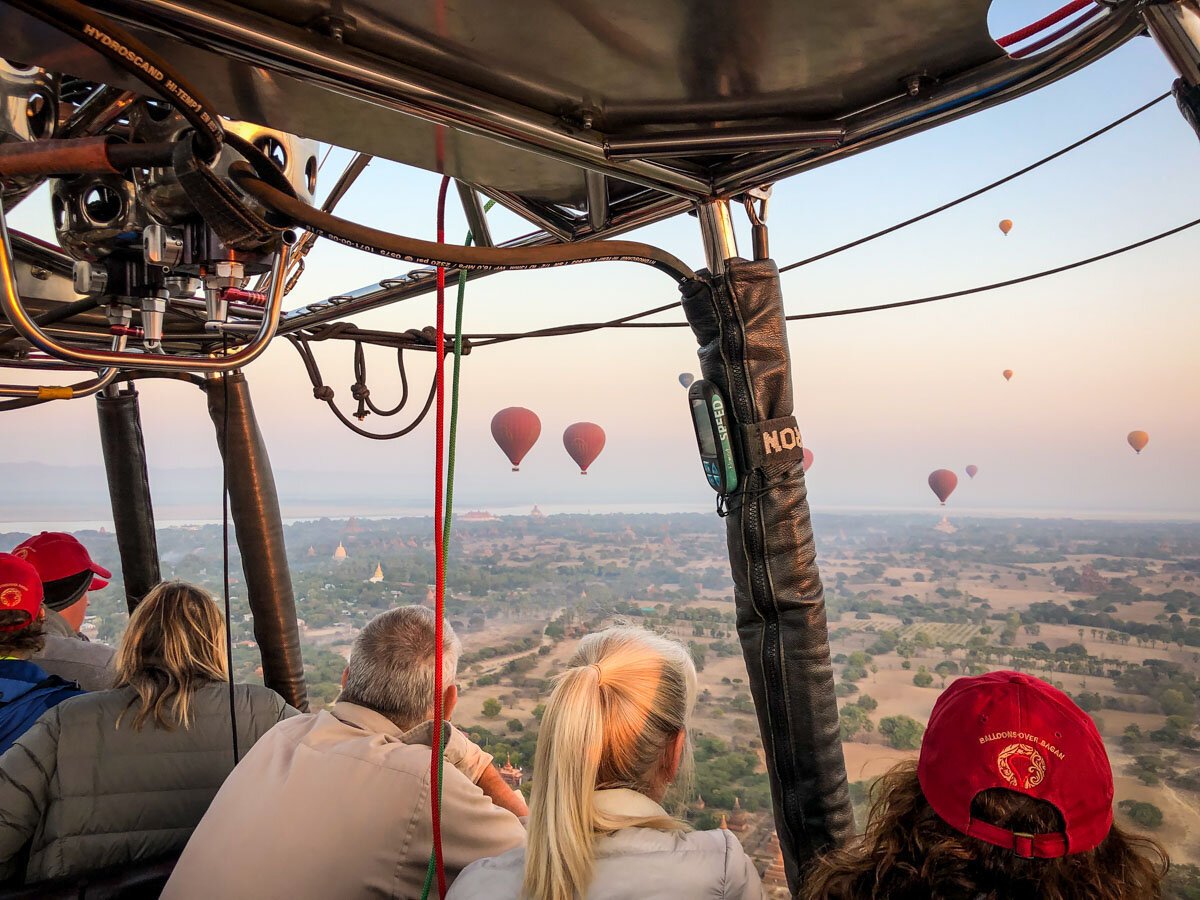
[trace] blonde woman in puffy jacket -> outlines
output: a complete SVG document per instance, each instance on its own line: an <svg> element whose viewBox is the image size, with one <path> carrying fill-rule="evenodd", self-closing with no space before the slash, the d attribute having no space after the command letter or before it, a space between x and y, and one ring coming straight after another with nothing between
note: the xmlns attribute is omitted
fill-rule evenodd
<svg viewBox="0 0 1200 900"><path fill-rule="evenodd" d="M734 835L725 830L694 832L660 806L668 788L691 759L687 724L696 696L696 673L688 651L680 644L637 628L618 627L585 637L556 684L546 707L539 735L531 797L527 846L468 866L453 884L449 900L588 900L705 898L739 900L762 897L759 876Z"/></svg>
<svg viewBox="0 0 1200 900"><path fill-rule="evenodd" d="M20 878L28 883L155 859L180 852L234 764L224 620L214 600L202 589L180 582L164 582L152 589L132 613L115 662L115 689L82 695L48 710L0 759L0 879ZM238 752L244 755L261 736L283 718L298 714L276 693L259 685L235 684L232 698L238 733Z"/></svg>

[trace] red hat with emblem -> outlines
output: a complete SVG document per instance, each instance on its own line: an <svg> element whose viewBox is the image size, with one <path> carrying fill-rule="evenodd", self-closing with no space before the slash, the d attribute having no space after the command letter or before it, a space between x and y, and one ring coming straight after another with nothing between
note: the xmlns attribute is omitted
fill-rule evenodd
<svg viewBox="0 0 1200 900"><path fill-rule="evenodd" d="M0 611L9 610L25 613L27 617L24 621L0 627L0 631L16 631L25 627L37 618L40 612L43 598L42 581L36 569L24 560L11 554L0 553Z"/></svg>
<svg viewBox="0 0 1200 900"><path fill-rule="evenodd" d="M98 590L107 586L112 573L92 560L88 551L72 534L59 532L42 532L21 543L13 550L13 554L27 561L36 569L43 582L46 606L56 610L64 609L77 601L89 590Z"/></svg>
<svg viewBox="0 0 1200 900"><path fill-rule="evenodd" d="M924 794L936 814L956 830L1027 858L1055 858L1096 848L1108 834L1113 820L1114 779L1105 748L1093 721L1061 691L1035 677L1011 670L955 680L934 705L921 748L917 774ZM1037 834L1014 832L972 817L971 803L980 792L994 788L1008 789L1047 802L1058 810L1066 826L1062 832Z"/></svg>

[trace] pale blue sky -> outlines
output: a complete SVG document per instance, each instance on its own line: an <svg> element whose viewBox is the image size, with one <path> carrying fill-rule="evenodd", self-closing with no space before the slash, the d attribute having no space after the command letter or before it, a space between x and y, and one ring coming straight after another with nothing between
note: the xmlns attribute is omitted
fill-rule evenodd
<svg viewBox="0 0 1200 900"><path fill-rule="evenodd" d="M933 468L981 467L975 482L963 477L949 508L995 507L1200 512L1200 485L1191 464L1200 436L1194 261L1200 244L1200 229L1088 269L993 293L914 309L791 325L797 416L817 461L808 479L816 506L932 506L925 477ZM678 372L697 368L688 330L606 332L483 349L465 361L460 448L460 506L550 503L709 502L697 460ZM789 312L815 310L912 297L1010 277L1098 253L1200 216L1199 145L1171 101L1033 174L918 226L782 277ZM1167 90L1174 75L1151 40L1140 38L1092 67L1033 95L777 185L771 208L771 247L777 262L788 263L941 203L1051 152ZM378 472L378 494L409 506L430 500L433 433L427 424L402 441L380 444L348 434L315 399L294 350L280 343L247 372L277 469ZM677 299L670 281L642 267L615 265L495 275L468 287L467 331L514 330L617 316ZM432 237L437 176L375 161L339 208L341 215L414 236ZM155 468L214 466L218 460L202 396L181 384L141 386L150 457ZM94 409L84 400L5 415L5 433L23 436L0 445L0 462L90 463L99 459ZM292 299L298 305L394 274L407 267L320 242ZM487 433L491 415L507 404L528 406L542 415L543 437L514 476ZM605 426L610 444L586 480L579 478L561 446L561 430L578 419ZM696 220L683 217L634 234L702 266ZM433 323L433 301L422 299L360 318L362 326L402 329ZM329 380L348 405L350 376L348 351L319 349ZM1017 3L996 20L997 33L1027 22L1058 3ZM13 215L13 227L46 233L46 204L34 198ZM374 396L389 402L389 352L371 355ZM1139 458L1124 443L1130 429L1149 430L1152 442ZM499 210L493 226L501 237L529 230ZM431 360L423 356L411 365L415 393L421 392ZM449 235L466 232L460 210L451 204ZM345 155L335 152L325 171L326 187ZM1007 216L1016 226L1006 239L996 227ZM740 215L744 253L750 243Z"/></svg>

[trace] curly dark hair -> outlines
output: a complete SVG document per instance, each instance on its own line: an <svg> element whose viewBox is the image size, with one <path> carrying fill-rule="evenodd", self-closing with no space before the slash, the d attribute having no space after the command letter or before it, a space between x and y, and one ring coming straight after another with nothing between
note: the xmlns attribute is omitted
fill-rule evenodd
<svg viewBox="0 0 1200 900"><path fill-rule="evenodd" d="M45 642L42 619L37 618L24 627L16 630L2 630L6 627L11 627L29 621L28 614L15 610L0 610L0 656L6 656L18 653L35 653L43 649Z"/></svg>
<svg viewBox="0 0 1200 900"><path fill-rule="evenodd" d="M813 865L800 896L804 900L1007 900L1018 896L1048 900L1150 900L1161 897L1161 882L1169 863L1165 852L1155 840L1125 832L1115 822L1105 840L1093 850L1053 859L1025 859L1008 850L962 834L944 822L926 801L918 780L915 761L902 762L872 786L869 820L864 834L844 848L833 851ZM991 789L981 792L972 803L972 816L1010 830L1032 833L1063 831L1064 824L1057 809L1047 802L1005 789Z"/></svg>

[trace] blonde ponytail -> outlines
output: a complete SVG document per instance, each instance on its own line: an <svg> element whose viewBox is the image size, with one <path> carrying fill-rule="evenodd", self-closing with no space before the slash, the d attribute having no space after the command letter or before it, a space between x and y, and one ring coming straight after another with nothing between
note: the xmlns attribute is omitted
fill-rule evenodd
<svg viewBox="0 0 1200 900"><path fill-rule="evenodd" d="M597 812L592 801L595 789L622 788L648 792L661 785L665 753L671 741L684 731L695 699L696 676L689 652L678 643L640 629L619 626L585 637L555 686L547 705L539 734L531 798L523 895L528 900L569 900L586 895L594 869L594 835L629 827L684 829L686 825L667 816L617 817Z"/></svg>

